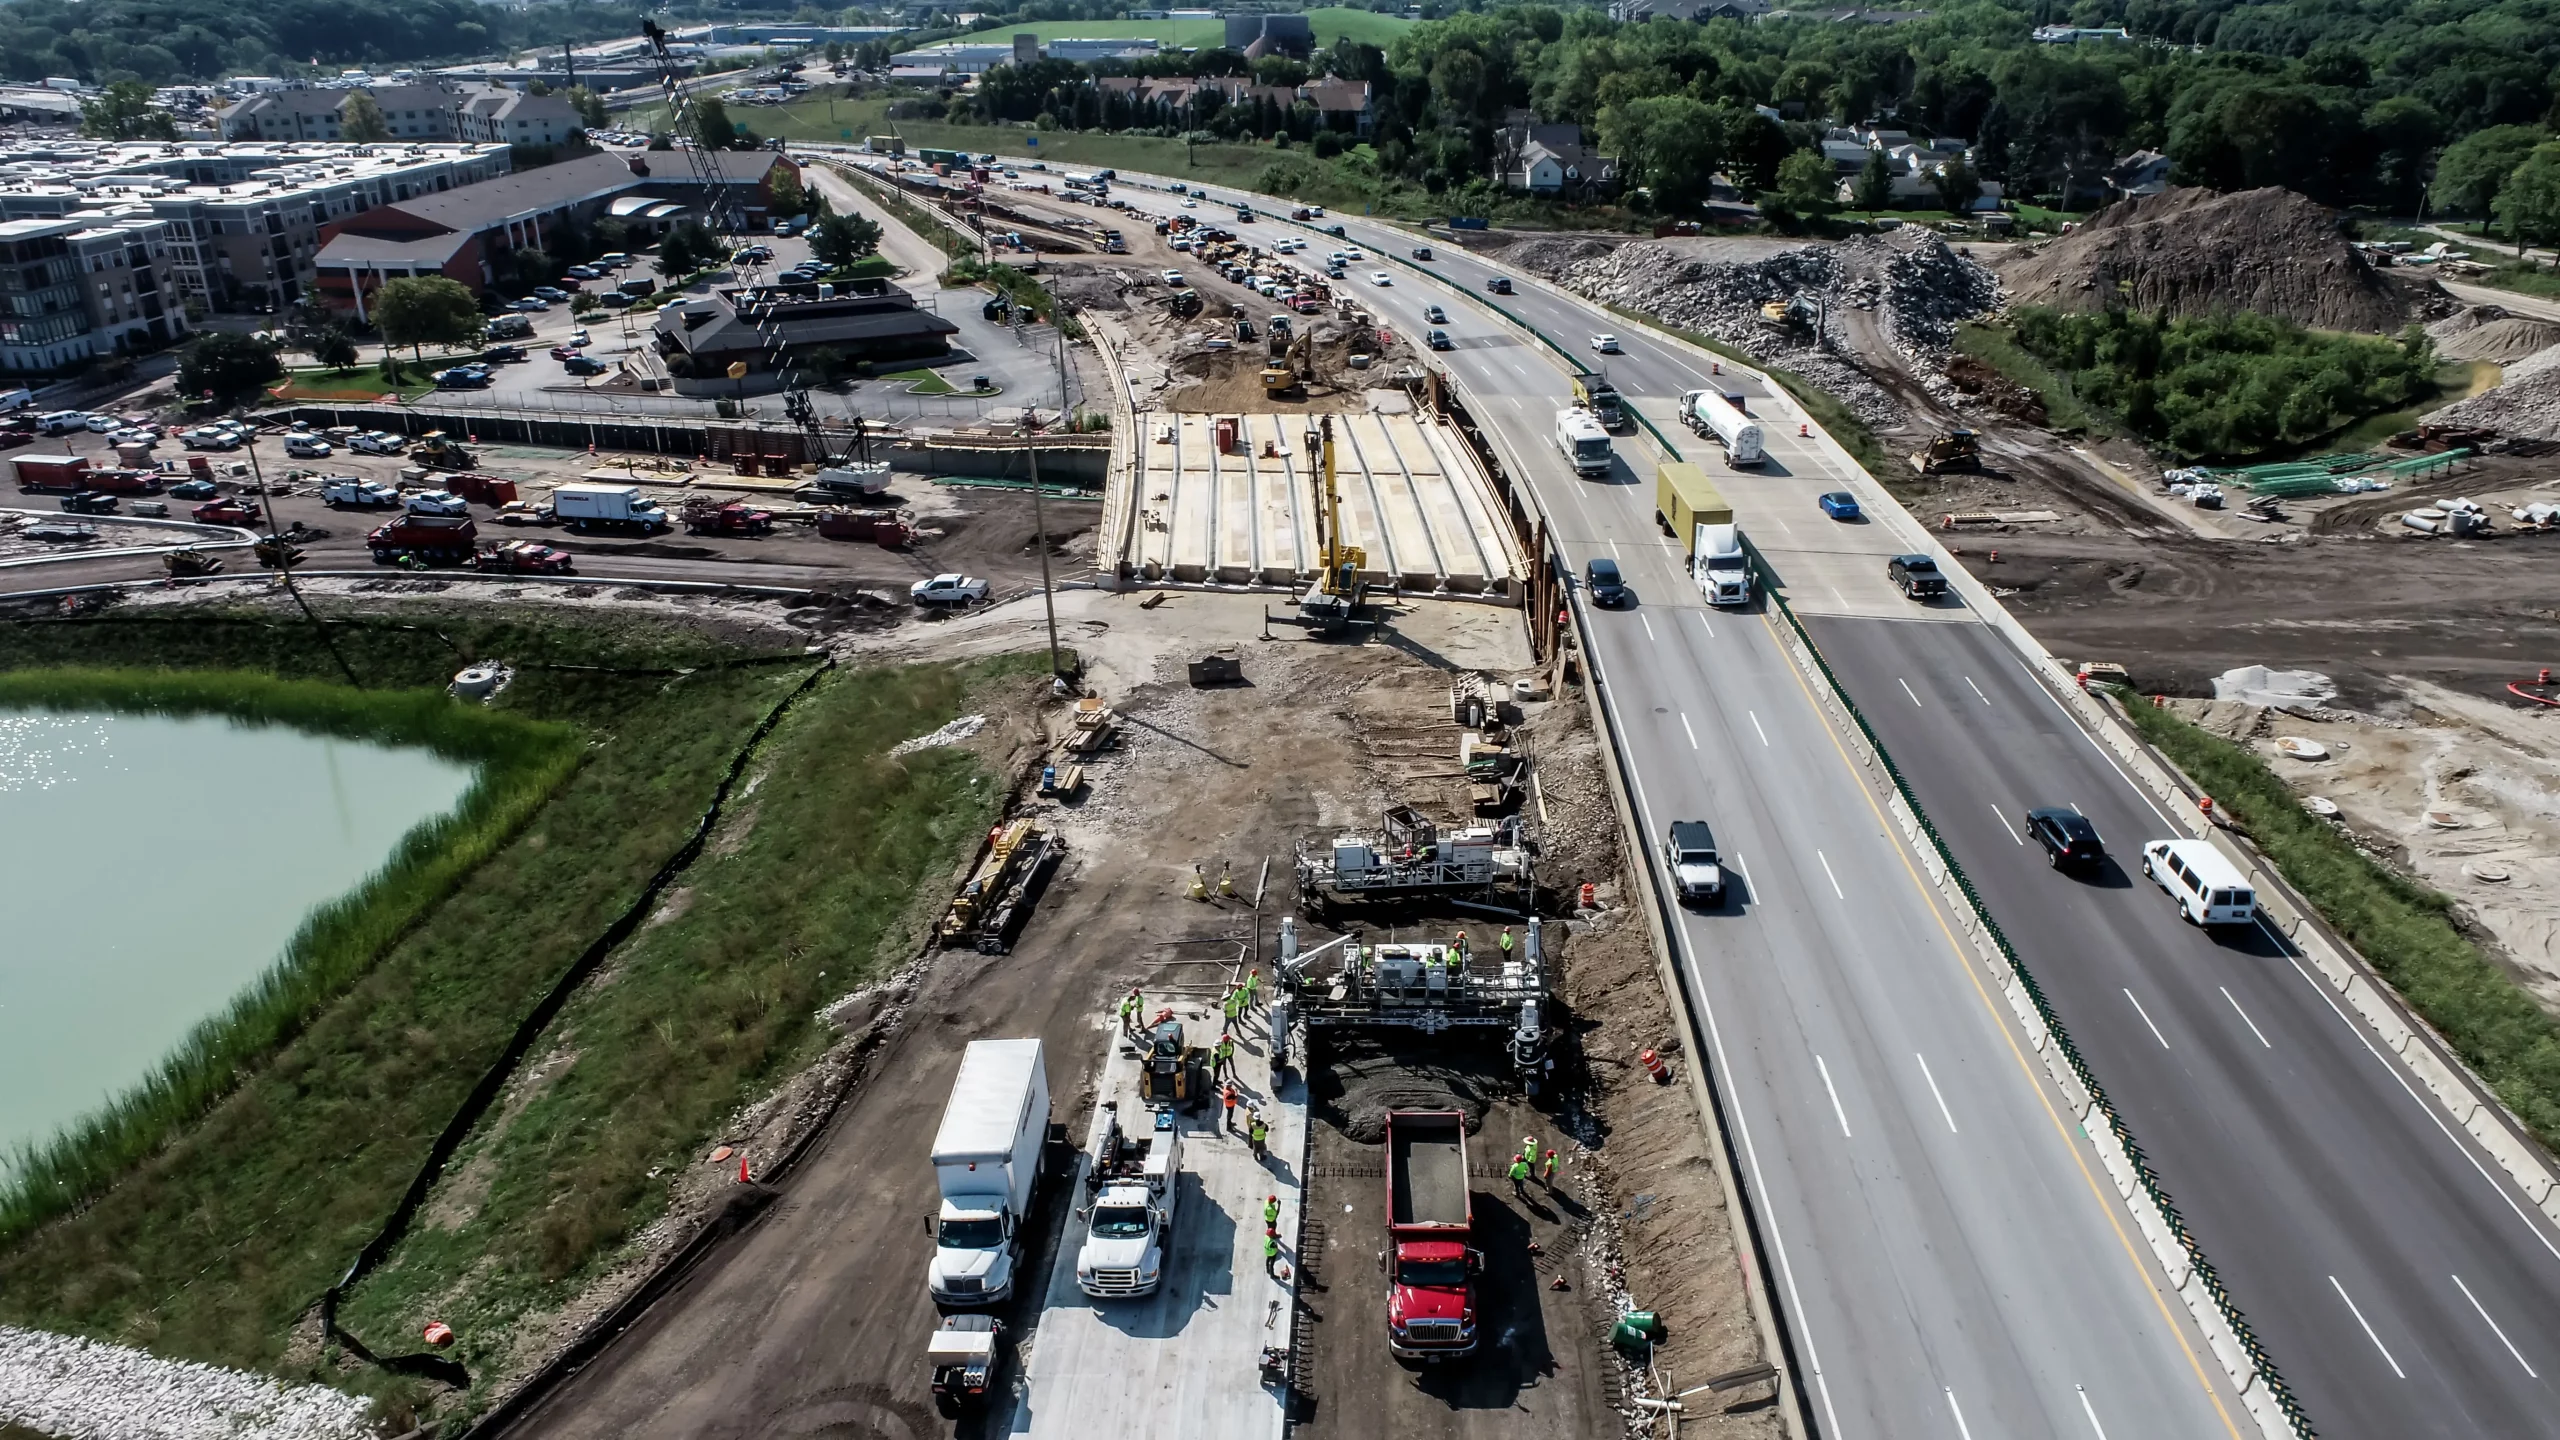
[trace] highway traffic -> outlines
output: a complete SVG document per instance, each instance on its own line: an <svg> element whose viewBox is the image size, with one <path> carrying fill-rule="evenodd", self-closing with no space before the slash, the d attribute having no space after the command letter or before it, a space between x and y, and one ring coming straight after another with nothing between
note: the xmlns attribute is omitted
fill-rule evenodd
<svg viewBox="0 0 2560 1440"><path fill-rule="evenodd" d="M1651 517L1652 443L1625 439L1608 481L1576 481L1548 434L1566 389L1557 354L1478 306L1451 307L1449 366L1552 520L1567 565L1615 558L1636 597L1623 611L1577 610L1650 838L1676 818L1712 821L1738 881L1726 911L1686 914L1679 938L1815 1425L1833 1435L2223 1435L2251 1426L2115 1200L1921 876L1761 613L1707 609ZM1670 421L1677 394L1721 381L1701 353L1536 284L1498 302L1568 348L1611 330L1624 353L1586 356L1691 459L1706 463L1798 611L2035 973L2323 1436L2560 1434L2544 1377L2560 1362L2560 1244L2547 1221L2269 930L2242 941L2189 928L2139 871L2141 842L2178 832L2039 683L2008 639L1955 602L1920 610L1883 583L1883 558L1912 545L1899 511L1789 402L1752 380L1741 385L1771 438L1762 474L1737 474ZM2028 807L2083 809L2116 855L2090 880L2054 875L2016 827ZM1419 335L1422 307L1452 297L1401 266L1388 286L1353 285L1362 304ZM1442 246L1423 267L1474 300L1497 269ZM1419 237L1374 222L1334 216L1352 242L1401 257ZM1885 523L1829 522L1813 497L1844 487Z"/></svg>

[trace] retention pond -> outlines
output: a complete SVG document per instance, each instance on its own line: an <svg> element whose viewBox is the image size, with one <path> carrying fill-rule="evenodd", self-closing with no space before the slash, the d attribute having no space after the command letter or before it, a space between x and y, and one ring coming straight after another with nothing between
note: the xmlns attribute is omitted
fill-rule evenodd
<svg viewBox="0 0 2560 1440"><path fill-rule="evenodd" d="M474 778L471 768L426 751L335 739L278 726L236 724L221 718L0 711L0 966L0 1178L20 1147L35 1144L143 1078L202 1022L218 1014L274 963L311 908L349 892L382 865L407 830L455 806Z"/></svg>

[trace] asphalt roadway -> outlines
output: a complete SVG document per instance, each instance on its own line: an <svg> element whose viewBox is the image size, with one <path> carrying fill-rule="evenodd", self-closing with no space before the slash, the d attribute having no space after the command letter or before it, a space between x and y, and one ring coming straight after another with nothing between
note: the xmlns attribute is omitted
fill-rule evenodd
<svg viewBox="0 0 2560 1440"><path fill-rule="evenodd" d="M1777 1282L1810 1420L1826 1436L2238 1436L2248 1422L2179 1304L2156 1288L2154 1264L1980 966L1967 960L1939 903L1762 613L1708 610L1652 519L1650 468L1627 441L1609 482L1573 480L1548 436L1564 382L1534 343L1402 270L1364 261L1352 272L1391 268L1391 285L1352 287L1390 323L1420 329L1424 304L1451 308L1452 362L1476 396L1476 412L1541 496L1569 562L1615 557L1639 597L1624 611L1583 611L1584 640L1633 774L1642 828L1658 838L1672 819L1709 819L1738 878L1726 907L1679 917L1680 955L1700 1008ZM1628 333L1610 372L1649 411L1704 383L1675 352ZM1774 440L1786 471L1823 473L1817 441ZM1566 312L1538 322L1578 338L1605 323ZM1474 292L1488 270L1453 259L1434 265ZM1373 248L1413 241L1340 220ZM1504 302L1523 314L1542 300L1526 294ZM1131 203L1149 208L1155 196L1123 186Z"/></svg>
<svg viewBox="0 0 2560 1440"><path fill-rule="evenodd" d="M1770 617L1702 609L1650 518L1650 463L1623 453L1608 484L1570 479L1545 434L1564 387L1547 350L1398 266L1391 287L1358 289L1365 303L1412 326L1432 300L1452 309L1450 364L1552 517L1568 561L1613 553L1640 595L1633 614L1583 615L1649 835L1673 817L1710 819L1745 878L1729 913L1684 920L1682 956L1719 1050L1717 1061L1817 1426L1830 1435L2214 1434L2246 1425L2216 1374L2197 1386L2198 1337L2161 1308L2114 1199L2073 1189L2088 1154L2049 1118L2049 1087L2014 1057L2015 1028L1987 1002L1940 927L1942 917L1780 656ZM1864 558L1845 560L1818 538L1777 567L1793 601L2030 965L2323 1436L2560 1435L2545 1374L2560 1364L2560 1238L2271 932L2237 939L2191 931L2136 870L2088 883L2052 875L2008 829L2026 806L2076 803L2124 855L2173 828L2046 695L2004 636L1953 606L1912 621ZM1814 492L1847 487L1890 517L1882 492L1779 398L1747 386L1772 435L1770 474L1803 482L1782 509L1754 508L1754 482L1709 461L1762 546L1812 526ZM1568 346L1613 329L1625 352L1605 360L1621 392L1659 421L1678 391L1708 384L1691 353L1538 286L1498 302ZM1438 245L1429 269L1472 298L1497 268ZM1338 215L1351 240L1403 256L1420 236Z"/></svg>

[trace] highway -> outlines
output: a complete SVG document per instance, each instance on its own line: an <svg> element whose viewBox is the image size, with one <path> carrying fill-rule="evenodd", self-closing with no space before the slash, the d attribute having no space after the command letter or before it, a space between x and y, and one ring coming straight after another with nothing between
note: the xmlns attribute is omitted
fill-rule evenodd
<svg viewBox="0 0 2560 1440"><path fill-rule="evenodd" d="M2210 1434L2251 1422L2187 1372L2199 1340L2152 1305L2150 1257L2121 1246L2122 1211L2073 1187L2088 1153L2048 1124L2049 1087L2006 1057L2015 1029L1980 998L1937 913L1779 654L1771 618L1703 609L1651 519L1651 443L1627 440L1608 483L1572 479L1546 434L1564 389L1553 352L1400 266L1352 265L1357 297L1408 328L1434 300L1452 311L1450 365L1555 522L1566 559L1618 557L1640 597L1631 613L1584 612L1585 636L1638 784L1647 833L1676 817L1710 819L1750 880L1730 913L1683 920L1684 959L1702 1004L1799 1359L1819 1366L1806 1391L1826 1434ZM1918 613L1880 580L1910 521L1788 402L1745 383L1773 443L1762 474L1739 474L1669 421L1672 397L1708 383L1695 352L1535 285L1499 304L1569 347L1612 330L1626 353L1604 358L1616 386L1724 487L1795 607L2017 945L2322 1436L2560 1435L2548 1379L2560 1360L2560 1235L2271 931L2216 937L2185 926L2134 865L2086 882L2054 874L2011 830L2026 807L2077 804L2123 857L2176 828L2046 692L2006 637L1955 603ZM1473 299L1494 268L1442 245L1427 268ZM1818 514L1814 494L1850 488L1885 523L1836 527ZM1403 256L1419 236L1338 215L1352 242ZM1914 1402L1934 1390L1964 1411Z"/></svg>
<svg viewBox="0 0 2560 1440"><path fill-rule="evenodd" d="M1979 963L1971 962L1873 790L1786 657L1772 616L1707 609L1651 517L1650 466L1628 442L1608 483L1573 480L1549 438L1562 378L1534 344L1400 270L1389 287L1354 286L1393 325L1419 333L1424 304L1451 306L1452 361L1517 472L1535 485L1570 562L1617 558L1639 598L1624 611L1583 611L1584 641L1634 772L1640 824L1657 840L1672 819L1709 819L1737 878L1726 908L1680 915L1681 956L1702 1011L1748 1184L1754 1192L1810 1419L1826 1437L2239 1436L2249 1424L2180 1305L2155 1287L2156 1268ZM1675 390L1707 383L1677 351L1630 333L1611 373L1648 411L1665 412ZM1823 474L1818 441L1775 439L1781 466ZM1883 606L1879 566L1839 562L1870 579L1851 605ZM1549 324L1598 328L1562 315Z"/></svg>

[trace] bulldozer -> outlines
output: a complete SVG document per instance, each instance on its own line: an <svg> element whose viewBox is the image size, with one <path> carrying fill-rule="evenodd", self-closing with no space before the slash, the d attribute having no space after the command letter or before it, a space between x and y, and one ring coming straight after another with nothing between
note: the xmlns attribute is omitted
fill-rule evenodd
<svg viewBox="0 0 2560 1440"><path fill-rule="evenodd" d="M1972 471L1980 468L1980 458L1976 431L1960 428L1934 437L1922 448L1909 455L1909 462L1918 474L1931 475L1949 471Z"/></svg>
<svg viewBox="0 0 2560 1440"><path fill-rule="evenodd" d="M1366 562L1365 549L1343 544L1340 492L1336 469L1336 455L1331 417L1323 418L1319 432L1308 435L1308 452L1319 456L1323 489L1318 577L1297 601L1301 622L1321 633L1337 633L1348 625L1365 598L1366 585L1359 575Z"/></svg>
<svg viewBox="0 0 2560 1440"><path fill-rule="evenodd" d="M410 457L416 464L432 469L463 471L475 468L476 460L472 453L439 429L422 435L411 450Z"/></svg>
<svg viewBox="0 0 2560 1440"><path fill-rule="evenodd" d="M190 547L165 552L162 557L163 566L171 578L189 578L209 575L219 572L223 566L221 560L201 550Z"/></svg>

